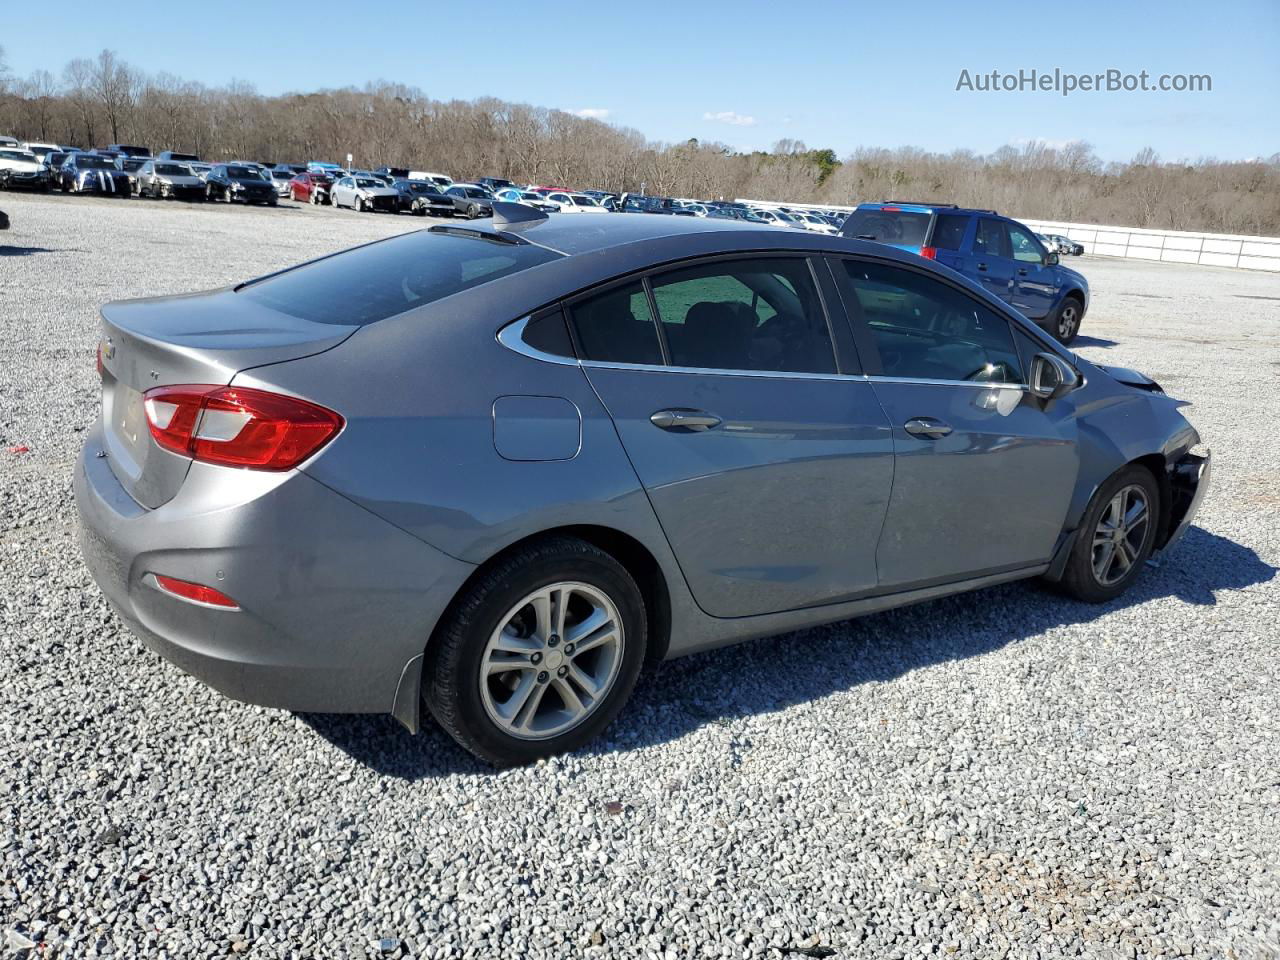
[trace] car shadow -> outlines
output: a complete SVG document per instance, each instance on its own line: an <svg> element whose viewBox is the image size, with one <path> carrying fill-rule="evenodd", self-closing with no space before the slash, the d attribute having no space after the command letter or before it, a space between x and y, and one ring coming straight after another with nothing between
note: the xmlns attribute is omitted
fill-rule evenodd
<svg viewBox="0 0 1280 960"><path fill-rule="evenodd" d="M1271 581L1278 572L1251 549L1193 526L1174 555L1160 566L1149 568L1132 590L1108 604L1094 605L1073 600L1040 583L1013 583L832 624L761 639L650 666L642 673L629 703L600 740L583 748L583 754L598 754L632 750L673 740L712 723L726 725L738 718L772 712L872 682L885 682L920 668L982 655L1059 626L1093 621L1110 612L1172 596L1192 605L1216 606L1219 594ZM408 781L453 774L489 774L495 771L456 745L426 714L419 735L411 735L391 717L299 713L299 718L327 741L380 774ZM965 624L965 629L937 629L939 624Z"/></svg>
<svg viewBox="0 0 1280 960"><path fill-rule="evenodd" d="M0 245L0 257L14 257L57 252L51 249L41 247L19 246L12 246Z"/></svg>
<svg viewBox="0 0 1280 960"><path fill-rule="evenodd" d="M1099 338L1086 335L1077 335L1070 345L1072 349L1083 347L1089 347L1108 348L1117 345L1116 341L1103 338Z"/></svg>

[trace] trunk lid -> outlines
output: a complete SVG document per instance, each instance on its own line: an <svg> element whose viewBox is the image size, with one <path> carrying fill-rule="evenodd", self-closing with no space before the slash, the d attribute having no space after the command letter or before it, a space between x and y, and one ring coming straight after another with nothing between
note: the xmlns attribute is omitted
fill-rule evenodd
<svg viewBox="0 0 1280 960"><path fill-rule="evenodd" d="M98 350L102 369L102 419L107 457L115 476L137 502L148 509L158 507L177 495L192 461L160 447L151 436L142 399L146 391L158 386L184 384L228 384L238 372L262 365L306 357L337 346L359 327L314 322L280 313L229 290L201 294L110 303L102 308L104 334Z"/></svg>

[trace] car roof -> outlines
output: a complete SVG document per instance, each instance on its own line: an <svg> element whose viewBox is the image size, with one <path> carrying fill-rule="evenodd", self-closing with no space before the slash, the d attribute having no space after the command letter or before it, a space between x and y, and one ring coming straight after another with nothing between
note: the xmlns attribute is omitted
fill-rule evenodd
<svg viewBox="0 0 1280 960"><path fill-rule="evenodd" d="M998 217L1003 216L993 209L967 208L960 207L954 204L938 203L927 203L889 200L876 202L865 202L858 205L856 210L873 210L889 212L942 213L960 215L985 215Z"/></svg>

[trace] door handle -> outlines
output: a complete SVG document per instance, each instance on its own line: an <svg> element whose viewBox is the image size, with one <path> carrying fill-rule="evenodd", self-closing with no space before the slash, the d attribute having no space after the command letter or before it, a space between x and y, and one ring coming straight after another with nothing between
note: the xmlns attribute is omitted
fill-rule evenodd
<svg viewBox="0 0 1280 960"><path fill-rule="evenodd" d="M986 263L977 263L977 270L981 272L986 272L988 268Z"/></svg>
<svg viewBox="0 0 1280 960"><path fill-rule="evenodd" d="M682 432L701 432L718 426L722 421L719 417L702 410L679 408L672 408L658 411L652 414L650 419L653 424L661 429Z"/></svg>
<svg viewBox="0 0 1280 960"><path fill-rule="evenodd" d="M931 439L939 439L948 435L952 432L952 427L944 422L927 417L909 419L904 426L905 431L914 436L925 437Z"/></svg>
<svg viewBox="0 0 1280 960"><path fill-rule="evenodd" d="M1019 276L1027 276L1028 272L1026 268L1022 268L1017 271Z"/></svg>

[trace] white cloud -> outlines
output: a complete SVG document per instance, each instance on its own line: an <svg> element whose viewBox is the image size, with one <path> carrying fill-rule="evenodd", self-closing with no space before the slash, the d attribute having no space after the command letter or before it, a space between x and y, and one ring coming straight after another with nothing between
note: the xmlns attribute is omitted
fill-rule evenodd
<svg viewBox="0 0 1280 960"><path fill-rule="evenodd" d="M602 120L606 119L609 115L611 111L607 108L583 108L567 111L579 117Z"/></svg>
<svg viewBox="0 0 1280 960"><path fill-rule="evenodd" d="M710 112L705 112L702 119L738 126L754 126L757 122L753 116L739 114L733 111L723 111L714 113Z"/></svg>

